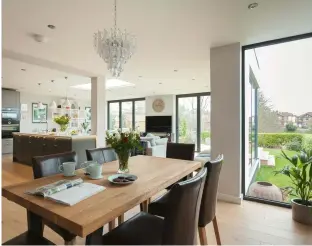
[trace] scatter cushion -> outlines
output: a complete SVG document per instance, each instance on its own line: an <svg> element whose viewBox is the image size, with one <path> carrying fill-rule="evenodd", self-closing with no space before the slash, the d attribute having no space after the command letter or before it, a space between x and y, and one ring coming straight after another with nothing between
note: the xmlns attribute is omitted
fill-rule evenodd
<svg viewBox="0 0 312 246"><path fill-rule="evenodd" d="M155 141L156 145L166 145L168 141L168 138L161 138Z"/></svg>

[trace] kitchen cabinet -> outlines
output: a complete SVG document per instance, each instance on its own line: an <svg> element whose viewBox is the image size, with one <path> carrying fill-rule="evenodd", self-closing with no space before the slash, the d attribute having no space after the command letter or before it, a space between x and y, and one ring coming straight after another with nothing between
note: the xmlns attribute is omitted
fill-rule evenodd
<svg viewBox="0 0 312 246"><path fill-rule="evenodd" d="M20 92L12 90L4 89L2 89L2 108L20 108Z"/></svg>
<svg viewBox="0 0 312 246"><path fill-rule="evenodd" d="M2 139L2 154L12 154L13 152L13 139Z"/></svg>

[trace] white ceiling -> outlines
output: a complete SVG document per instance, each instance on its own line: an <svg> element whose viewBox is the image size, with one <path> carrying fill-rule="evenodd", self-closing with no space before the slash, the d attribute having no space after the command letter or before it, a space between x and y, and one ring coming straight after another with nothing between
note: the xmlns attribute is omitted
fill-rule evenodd
<svg viewBox="0 0 312 246"><path fill-rule="evenodd" d="M137 85L132 88L122 88L109 90L107 94L109 100L116 99L142 97L155 94L177 94L209 91L209 51L211 47L237 42L247 44L305 33L312 31L311 0L164 0L118 0L117 16L117 23L120 28L125 28L137 37L137 52L126 66L121 78ZM99 29L110 28L114 22L112 14L113 0L29 0L25 1L17 0L2 0L2 12L3 86L15 88L36 93L62 96L66 94L66 82L63 76L69 76L68 83L72 85L91 81L87 77L107 74L106 65L97 55L93 48L93 33ZM37 43L30 36L31 32L46 35L50 40L46 43ZM70 95L86 99L90 97L88 92L75 89L69 89ZM259 3L258 9L248 10L247 5L255 1ZM48 23L56 26L55 31L47 28ZM38 90L38 82L42 83L42 89ZM20 68L27 68L25 73ZM49 82L54 79L54 83Z"/></svg>

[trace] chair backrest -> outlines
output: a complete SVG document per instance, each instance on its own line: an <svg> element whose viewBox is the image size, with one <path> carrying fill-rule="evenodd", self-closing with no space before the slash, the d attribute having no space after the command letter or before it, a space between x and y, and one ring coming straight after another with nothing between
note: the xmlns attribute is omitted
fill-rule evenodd
<svg viewBox="0 0 312 246"><path fill-rule="evenodd" d="M196 176L186 181L180 182L173 185L169 192L168 202L167 206L167 215L164 220L164 226L162 242L163 245L193 245L197 237L197 233L198 219L200 206L204 184L207 172L207 168L203 168Z"/></svg>
<svg viewBox="0 0 312 246"><path fill-rule="evenodd" d="M205 165L208 171L207 176L205 183L203 194L200 211L199 220L199 226L202 227L206 226L209 223L214 219L216 213L217 195L219 180L223 159L223 155L219 155L215 160L207 162Z"/></svg>
<svg viewBox="0 0 312 246"><path fill-rule="evenodd" d="M109 148L102 148L88 149L86 150L87 160L90 161L96 161L101 164L106 162L110 162L116 160L117 160L117 156L113 148L107 147Z"/></svg>
<svg viewBox="0 0 312 246"><path fill-rule="evenodd" d="M56 174L61 173L59 166L65 162L76 162L76 169L77 167L77 156L75 151L71 151L73 152L67 152L61 153L42 156L36 156L32 158L32 164L34 177L35 179L47 176L55 175Z"/></svg>
<svg viewBox="0 0 312 246"><path fill-rule="evenodd" d="M174 143L173 143L167 143L166 158L171 158L185 160L194 160L195 144Z"/></svg>

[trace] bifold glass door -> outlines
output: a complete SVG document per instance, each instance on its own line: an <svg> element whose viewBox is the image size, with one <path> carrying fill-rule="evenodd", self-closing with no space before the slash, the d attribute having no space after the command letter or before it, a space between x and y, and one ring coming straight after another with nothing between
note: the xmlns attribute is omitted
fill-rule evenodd
<svg viewBox="0 0 312 246"><path fill-rule="evenodd" d="M145 99L133 99L113 101L108 101L108 129L111 130L121 129L123 131L128 131L131 129L136 129L137 131L144 132L145 130Z"/></svg>
<svg viewBox="0 0 312 246"><path fill-rule="evenodd" d="M191 143L195 144L196 151L201 151L207 149L210 145L210 93L199 93L201 94L179 95L177 97L177 135L177 139L176 137L178 143Z"/></svg>

